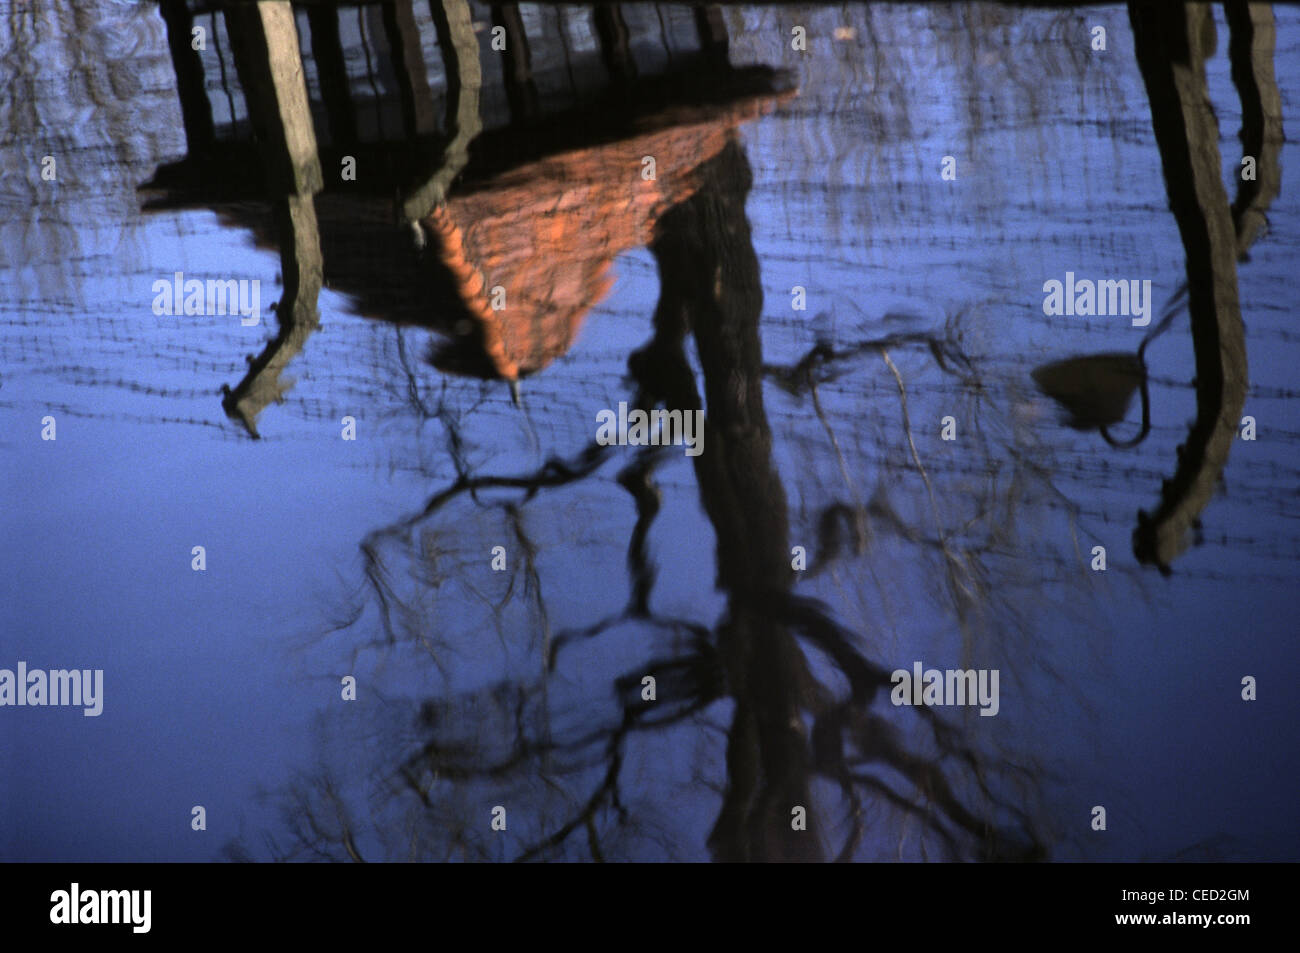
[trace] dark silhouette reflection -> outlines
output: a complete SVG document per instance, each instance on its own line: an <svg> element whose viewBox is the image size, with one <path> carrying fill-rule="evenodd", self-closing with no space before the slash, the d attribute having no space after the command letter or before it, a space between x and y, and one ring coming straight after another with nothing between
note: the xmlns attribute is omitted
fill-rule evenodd
<svg viewBox="0 0 1300 953"><path fill-rule="evenodd" d="M599 7L594 14L610 76L578 68L588 81L576 106L543 111L534 83L527 36L517 6L493 6L493 21L508 32L501 79L509 105L503 125L482 114L483 73L469 5L463 0L434 0L430 4L446 81L444 129L432 134L427 76L409 3L384 4L388 63L397 79L401 138L362 142L339 43L339 7L315 4L308 14L329 139L320 160L330 172L312 220L303 205L291 221L257 212L258 195L303 194L297 171L318 150L290 7L268 3L233 5L224 13L244 98L258 146L254 154L243 139L214 140L200 66L188 48L172 43L191 154L160 171L146 189L163 192L147 208L208 205L226 221L250 229L261 246L278 247L285 265L285 295L278 308L280 333L250 365L244 379L226 392L225 409L256 437L258 415L288 388L279 376L315 328L315 284L294 282L291 276L321 272L324 285L349 295L363 315L436 330L448 339L431 358L440 370L512 382L541 369L570 348L586 313L610 288L609 267L621 252L647 243L656 218L698 189L698 168L721 149L730 130L770 109L791 91L771 68L732 69L727 63L721 17L703 12L697 22L701 52L659 75L637 75L618 10ZM171 6L164 17L171 32L189 29L184 6ZM256 25L272 18L288 26L258 42ZM333 171L351 160L358 171L354 181Z"/></svg>
<svg viewBox="0 0 1300 953"><path fill-rule="evenodd" d="M160 12L166 24L168 40L175 75L189 151L195 154L203 153L213 146L215 138L212 110L204 88L204 72L200 58L192 43L193 16L186 0L160 0Z"/></svg>
<svg viewBox="0 0 1300 953"><path fill-rule="evenodd" d="M1212 14L1207 6L1154 5L1130 4L1137 56L1148 94L1170 202L1186 249L1188 281L1180 293L1187 293L1196 361L1197 418L1179 453L1178 469L1162 486L1161 503L1153 512L1140 511L1134 542L1136 557L1168 574L1172 560L1182 552L1221 475L1239 423L1248 388L1244 332L1237 290L1237 260L1243 260L1265 221L1267 208L1280 189L1279 153L1282 140L1280 99L1273 74L1274 21L1268 4L1226 4L1232 75L1242 103L1243 165L1239 166L1237 199L1231 205L1222 186L1218 128L1209 96L1204 60L1213 53L1216 40ZM1168 306L1161 320L1144 339L1136 356L1116 353L1077 356L1042 365L1032 373L1038 388L1067 410L1067 425L1082 430L1098 429L1106 441L1119 449L1137 446L1150 431L1146 346L1168 328L1175 312ZM1127 440L1115 439L1109 430L1124 419L1136 391L1141 391L1142 419L1139 434Z"/></svg>
<svg viewBox="0 0 1300 953"><path fill-rule="evenodd" d="M1114 446L1132 446L1144 439L1150 429L1149 402L1146 392L1146 368L1140 356L1124 353L1104 353L1066 359L1041 366L1033 371L1033 378L1041 390L1062 405L1069 412L1068 425L1079 430L1098 429L1105 439ZM1143 393L1142 431L1132 441L1118 442L1110 434L1108 428L1124 420L1133 396L1140 387Z"/></svg>
<svg viewBox="0 0 1300 953"><path fill-rule="evenodd" d="M1194 397L1168 346L1071 357L1079 329L1007 320L997 303L1027 291L1024 264L1091 260L1124 275L1179 256L1163 205L1125 185L1156 171L1143 85L1118 22L1109 55L1088 49L1089 12L1003 5L689 8L492 5L461 0L183 6L20 0L0 55L16 91L0 101L9 150L0 405L13 417L10 573L29 634L87 632L146 682L164 669L198 692L155 741L168 767L152 800L125 780L102 789L137 830L183 780L230 819L259 780L273 786L282 821L258 811L240 855L333 860L554 859L831 860L1285 855L1288 786L1271 765L1293 753L1261 719L1213 674L1236 671L1221 609L1251 604L1250 671L1286 658L1286 598L1294 586L1300 449L1282 414L1296 396L1285 281L1297 230L1280 228L1240 280L1256 343L1250 410L1232 406L1226 330L1240 316L1219 302L1224 247L1244 261L1277 193L1280 129L1264 8L1230 8L1232 65L1256 173L1206 200L1199 84L1185 103L1164 17L1140 36L1155 88L1174 87L1160 143L1189 233L1188 272L1203 271L1195 347L1224 369L1202 379L1206 414L1259 413L1267 438L1234 451L1230 496L1207 510L1207 547L1166 584L1122 557L1096 573L1141 505L1175 528L1214 461L1213 439L1172 456ZM149 281L178 269L257 269L279 327L149 315ZM1002 713L987 719L974 706L896 707L889 675L913 665L1001 671ZM701 458L673 446L600 446L592 416L619 406L705 414ZM42 719L46 759L18 783L18 806L88 779L57 720ZM15 846L28 858L69 843L77 811L26 811ZM943 182L930 148L1028 158ZM104 830L83 845L101 856L172 851L166 832L141 840ZM1057 357L1034 377L1089 434L1064 441L1031 391L1030 369ZM801 71L798 102L771 71L728 67L758 50ZM79 581L89 622L81 620L29 579ZM58 415L65 443L26 453L45 413ZM1162 795L1209 772L1191 808L1165 811ZM87 572L87 553L111 552L146 573ZM197 210L140 219L135 185L154 175L150 206ZM215 612L226 651L191 659ZM190 541L212 548L214 576L185 568ZM192 758L194 727L237 758ZM134 703L119 714L147 736L156 706ZM343 444L332 422L349 413L361 421L358 441ZM796 14L814 41L807 56L789 47ZM1139 453L1106 453L1145 431L1160 416ZM239 685L240 711L221 718L226 683ZM1157 483L1183 464L1164 514ZM1090 829L1090 805L1106 805L1111 832ZM508 51L486 53L494 24L511 36ZM59 180L40 178L43 153L58 153ZM225 380L232 423L216 412L215 385ZM1203 753L1200 776L1181 763L1188 743ZM207 49L188 44L191 26L208 27ZM342 675L356 676L357 699L338 696ZM615 268L621 285L593 309ZM254 448L242 431L280 438ZM523 385L512 407L501 380Z"/></svg>
<svg viewBox="0 0 1300 953"><path fill-rule="evenodd" d="M763 404L763 365L758 331L761 301L758 268L743 210L751 176L743 153L734 141L709 167L710 186L663 217L654 247L663 287L652 342L628 362L640 387L637 405L695 408L701 404L682 346L688 333L695 337L704 379L708 452L694 462L701 500L717 537L717 585L727 596L726 615L714 633L722 684L735 706L726 749L727 780L721 810L708 843L717 860L821 860L829 847L840 860L851 860L864 834L863 801L878 797L917 814L924 825L939 835L952 856L1027 859L1043 851L1026 830L1002 830L963 801L945 772L945 760L970 755L958 736L933 723L940 755L929 759L906 747L893 723L868 709L890 691L889 669L867 658L857 637L836 624L821 606L793 595L786 497L772 461L772 438ZM808 833L791 830L791 806L812 804L811 783L817 775L837 785L851 819L847 837L835 850L811 806ZM841 700L811 668L798 637L823 652L850 689ZM900 788L885 779L896 775L905 781Z"/></svg>
<svg viewBox="0 0 1300 953"><path fill-rule="evenodd" d="M204 201L281 252L285 290L278 309L280 331L226 396L224 407L256 436L259 413L285 391L280 374L318 324L316 300L322 281L354 296L364 314L444 331L452 340L432 358L439 368L512 381L541 369L569 348L585 313L605 294L612 259L626 249L649 242L660 270L661 290L651 342L628 359L638 405L691 412L707 406L704 453L694 464L700 499L716 539L717 586L727 605L715 626L656 616L649 606L656 575L645 544L657 516L656 453L640 453L617 477L638 508L627 557L634 591L626 611L586 629L549 632L533 546L518 510L508 509L547 640L542 681L504 680L481 691L424 701L415 725L421 741L395 772L399 787L437 817L431 786L438 779L499 781L530 771L542 778L580 777L602 764L594 787L517 854L522 859L567 855L572 835L583 832L590 855L600 858L605 813L627 824L622 763L632 734L665 731L722 702L735 706L726 734L721 804L706 843L718 860L850 860L859 854L876 801L918 821L950 857L1037 859L1045 852L1025 810L995 793L988 779L1006 767L987 762L953 722L919 707L919 740L886 716L891 668L872 658L869 641L838 624L821 604L794 595L788 515L763 401L759 270L744 209L752 175L734 130L787 95L771 69L730 69L722 17L704 8L694 17L703 53L666 75L646 76L636 65L626 23L617 7L598 6L592 16L610 89L583 105L542 114L518 7L496 6L491 17L516 40L502 66L510 121L490 129L480 115L478 57L466 3L433 4L447 82L445 137L424 140L420 93L400 10L384 8L406 146L355 194L334 185L322 194L318 149L289 6L252 3L225 11L240 83L258 146L262 187L273 199L271 222L210 197L239 194L227 175L212 189L197 180L218 173L230 151L205 133L204 110L191 101L182 113L197 123L191 155L151 183L171 190L160 206ZM657 655L614 681L621 714L613 723L572 733L553 726L541 701L559 658L627 623L648 628ZM383 542L412 531L461 495L515 488L533 493L591 478L609 456L595 445L519 478L476 477L457 456L458 480L431 498L421 513L366 540L367 571L388 632L424 625L393 593L380 556ZM343 80L338 21L326 7L309 15L329 135L325 166L359 148L357 111ZM315 855L365 859L349 825L326 826L315 796L341 802L327 777L297 805L288 828ZM476 853L471 834L445 826L437 849ZM703 401L684 352L693 336L703 372ZM468 716L492 722L494 738L465 736ZM639 694L643 670L659 680L653 705ZM176 49L179 69L195 70L191 57ZM186 18L172 10L169 27L184 29ZM395 211L383 192L391 185L399 193Z"/></svg>
<svg viewBox="0 0 1300 953"><path fill-rule="evenodd" d="M900 714L889 702L890 670L870 637L843 627L816 601L794 594L786 494L776 469L762 386L766 374L759 337L762 298L758 264L744 211L751 175L742 147L732 135L700 169L697 189L658 218L651 247L659 267L661 290L651 340L628 358L634 406L706 411L705 452L693 462L701 503L715 537L716 586L726 604L714 625L655 612L650 597L657 576L647 540L660 513L655 473L665 459L659 448L641 448L616 478L637 509L626 556L632 591L624 610L586 627L552 631L543 592L557 586L539 570L540 553L518 503L502 505L542 643L543 672L490 678L479 688L453 690L382 713L393 733L394 765L380 752L382 782L362 806L326 768L293 788L285 806L290 842L276 844L278 856L360 860L502 857L485 824L466 821L455 803L484 796L544 820L510 848L513 859L654 855L689 850L641 816L645 775L630 776L635 740L657 735L685 745L706 711L731 710L721 753L721 780L700 779L718 792L719 805L706 837L714 860L849 860L916 825L948 858L1040 859L1047 851L1025 803L1009 796L1005 777L1032 782L1031 770L984 754L956 720L924 706ZM535 472L512 477L474 476L456 454L458 477L409 518L371 534L363 544L367 575L387 638L424 640L437 661L459 651L430 633L429 617L404 597L384 555L391 544L440 549L430 523L460 498L510 489L523 492L522 502L593 478L613 452L594 443L567 459L553 458ZM614 707L559 705L563 670L629 630L637 636L622 674L614 678ZM693 337L703 377L703 397L685 354ZM904 819L898 833L875 821L892 811ZM657 697L642 694L647 674L657 680ZM795 811L806 812L806 828L793 822ZM447 420L455 455L455 421Z"/></svg>
<svg viewBox="0 0 1300 953"><path fill-rule="evenodd" d="M1081 431L1097 429L1109 445L1122 449L1133 448L1145 440L1151 430L1148 372L1145 354L1150 344L1169 329L1181 309L1188 288L1185 283L1165 306L1159 322L1146 334L1135 355L1113 352L1080 356L1048 363L1035 369L1031 374L1040 391L1052 398L1066 411L1065 425ZM1141 393L1141 427L1135 436L1122 440L1113 437L1109 429L1125 419L1135 390Z"/></svg>
<svg viewBox="0 0 1300 953"><path fill-rule="evenodd" d="M1177 470L1162 486L1160 505L1152 512L1140 511L1133 546L1138 559L1168 572L1173 559L1186 548L1190 532L1217 486L1240 422L1248 386L1244 330L1237 287L1237 259L1244 256L1281 178L1277 165L1281 133L1277 92L1272 80L1272 11L1265 5L1231 5L1233 75L1243 106L1243 144L1257 152L1259 177L1257 184L1244 185L1231 208L1222 181L1217 122L1209 96L1204 60L1213 53L1216 40L1213 20L1208 6L1130 5L1137 57L1148 92L1170 202L1187 255L1188 297L1196 370L1197 416L1179 453Z"/></svg>
<svg viewBox="0 0 1300 953"><path fill-rule="evenodd" d="M701 760L699 786L714 793L702 845L714 860L854 860L921 830L912 854L962 859L1037 860L1049 854L1031 799L1039 768L987 750L970 723L927 706L893 707L891 672L913 656L879 638L873 619L854 630L823 603L794 592L790 505L776 462L763 385L770 379L790 395L808 395L837 452L815 385L856 353L878 353L898 384L906 436L935 518L935 538L907 523L880 494L865 504L845 473L851 503L833 499L819 510L817 574L881 529L942 553L943 578L962 627L981 610L981 558L996 556L997 540L959 554L913 440L904 381L889 348L922 343L942 371L978 391L973 364L952 341L924 335L883 335L843 351L824 341L791 367L765 366L760 342L761 280L745 209L752 174L736 129L791 94L771 69L730 69L726 32L716 10L697 10L699 56L663 75L650 76L637 64L626 19L615 5L593 10L601 73L584 102L555 109L543 96L537 66L546 36L525 37L520 7L494 5L490 17L517 40L500 64L506 117L490 117L468 3L448 0L431 4L446 80L443 130L432 134L405 6L384 7L390 69L402 88L392 108L402 139L366 143L348 83L324 74L343 68L336 11L320 7L309 16L330 145L318 148L287 6L255 3L226 14L261 165L259 181L275 202L270 222L222 199L240 192L228 176L208 195L191 179L248 150L210 137L197 104L183 109L194 155L158 176L169 203L204 202L282 253L285 287L278 334L226 398L226 409L256 435L258 414L285 391L279 375L316 326L316 297L322 282L351 296L363 314L443 334L430 359L438 369L516 383L568 351L587 312L607 290L609 265L620 252L649 243L661 280L650 340L627 358L633 408L704 412L704 453L690 464L701 508L712 533L717 615L704 621L662 609L653 597L661 569L650 542L661 521L663 448L640 447L612 480L636 508L626 552L629 595L623 608L584 626L554 626L550 601L557 587L526 503L577 486L592 494L614 452L596 443L511 476L476 473L450 408L415 403L444 428L454 477L411 516L370 533L362 544L365 592L377 608L380 642L426 647L443 685L382 706L363 750L378 761L377 786L357 793L327 764L288 791L282 856L348 860L660 856L698 846L674 842L676 827L645 807L644 745L714 744L715 761ZM1218 180L1217 130L1206 98L1200 14L1133 8L1134 27L1170 194L1188 256L1188 292L1197 358L1198 419L1157 512L1143 515L1134 542L1140 558L1167 568L1218 477L1245 397L1245 354L1234 277L1242 230L1259 221L1277 184L1274 170L1232 210ZM450 637L433 595L453 578L468 589L481 564L457 553L485 540L454 508L467 500L500 516L515 567L499 610L519 589L528 608L526 667L495 666L456 678L456 656L483 650ZM1034 380L1071 413L1070 424L1132 447L1150 431L1145 348L1171 321L1168 312L1136 353L1075 357L1038 368ZM1242 135L1277 163L1260 41L1234 54L1234 72L1261 114ZM597 704L560 674L605 650L615 657L598 681L614 690ZM321 182L317 152L328 169L348 154L381 170L360 187ZM494 839L479 806L502 803L527 819L512 840ZM1142 431L1126 442L1111 434L1141 391ZM1251 14L1252 37L1266 33L1264 21ZM702 388L686 351L693 340ZM564 574L583 565L568 552Z"/></svg>

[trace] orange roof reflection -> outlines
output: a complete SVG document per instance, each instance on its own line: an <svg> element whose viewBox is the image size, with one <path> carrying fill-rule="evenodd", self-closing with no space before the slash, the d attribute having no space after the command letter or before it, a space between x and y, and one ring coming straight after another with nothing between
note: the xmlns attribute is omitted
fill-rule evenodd
<svg viewBox="0 0 1300 953"><path fill-rule="evenodd" d="M442 264L449 270L459 297L482 334L482 346L495 373L509 381L541 369L570 349L587 311L607 294L614 281L609 269L617 254L650 243L654 226L665 211L691 197L700 187L702 165L722 150L739 125L765 114L794 91L749 96L723 105L677 108L660 114L641 126L654 125L618 141L551 155L504 172L439 206L421 222ZM644 156L655 158L655 178L642 178Z"/></svg>

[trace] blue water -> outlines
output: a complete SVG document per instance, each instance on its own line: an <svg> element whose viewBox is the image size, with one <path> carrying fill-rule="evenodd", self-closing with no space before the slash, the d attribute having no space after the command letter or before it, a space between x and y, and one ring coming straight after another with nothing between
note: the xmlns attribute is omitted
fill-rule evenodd
<svg viewBox="0 0 1300 953"><path fill-rule="evenodd" d="M573 348L525 383L519 408L504 383L444 375L424 360L436 334L363 315L345 290L327 287L318 298L322 324L287 368L293 388L262 414L256 441L222 411L220 385L236 383L274 328L222 316L154 316L151 283L175 273L260 279L264 306L280 294L279 255L211 208L145 213L138 187L187 150L163 21L151 4L0 1L0 165L0 535L0 667L104 669L104 714L88 719L77 708L0 708L0 857L11 860L338 859L513 859L548 839L598 797L593 816L541 857L704 860L726 787L731 698L621 740L617 806L600 792L622 712L614 683L688 651L693 625L714 637L728 610L717 584L716 537L690 458L670 447L654 473L662 503L645 545L655 571L650 618L624 618L636 506L616 478L635 450L615 447L591 476L529 495L511 488L460 494L404 532L384 534L457 480L454 431L468 475L530 475L553 457L572 461L594 437L596 413L631 398L627 356L648 342L661 280L647 248L621 252L611 293L589 310ZM1134 514L1154 507L1196 410L1187 312L1150 348L1152 434L1130 452L1068 427L1029 376L1035 366L1074 354L1136 350L1144 332L1125 319L1044 316L1042 282L1065 274L1151 279L1159 305L1186 277L1125 7L1049 10L929 6L724 7L732 64L786 68L800 94L738 133L754 181L745 206L761 277L765 409L794 545L816 552L818 521L833 502L864 513L866 539L794 581L882 667L996 668L1002 673L999 716L944 712L986 765L995 798L987 801L962 763L941 759L923 723L879 696L872 705L923 758L941 763L961 797L1008 822L995 800L1024 807L1051 859L1300 859L1294 594L1300 546L1300 432L1292 409L1300 347L1291 317L1300 225L1288 172L1299 158L1293 141L1281 147L1282 191L1238 276L1257 441L1234 441L1220 488L1202 514L1202 540L1161 575L1132 556ZM938 858L943 846L906 811L866 792L856 859ZM563 22L575 56L595 47L584 12L523 4L542 92L565 99L553 33ZM663 68L690 28L689 8L626 7L641 71ZM1226 26L1219 11L1219 49L1207 64L1229 197L1239 156L1240 105L1229 74ZM1300 10L1278 6L1275 66L1287 133L1296 116ZM812 395L782 390L778 374L821 341L849 353ZM819 833L833 856L853 811L823 776L810 787ZM427 5L413 6L435 95L445 88ZM444 767L406 784L399 768L435 738ZM356 97L369 95L354 17L342 29ZM803 640L809 668L837 698L848 692L832 663ZM970 362L962 377L939 368L927 340L946 341ZM500 114L504 99L486 65L485 112ZM885 767L879 775L916 804L926 797ZM216 78L208 75L217 124L229 118ZM884 358L859 343L900 334ZM809 51L790 49L791 26L807 26ZM1108 50L1089 49L1089 27L1107 27ZM1107 571L1090 570L1092 546L1106 546ZM1258 678L1258 701L1241 700L1242 677ZM44 155L57 157L57 182L39 176ZM357 677L357 700L343 701L340 678ZM939 177L942 156L956 157L956 181ZM358 440L341 440L343 416L356 417ZM508 809L507 831L489 827L496 805ZM508 549L506 572L490 567L495 545ZM1089 826L1096 804L1108 811L1104 833ZM206 571L190 570L195 545L206 547ZM791 309L793 286L807 289L807 310ZM41 440L44 416L57 419L57 440ZM194 806L206 808L206 830L190 829ZM599 636L564 640L605 620ZM959 439L940 437L950 414Z"/></svg>

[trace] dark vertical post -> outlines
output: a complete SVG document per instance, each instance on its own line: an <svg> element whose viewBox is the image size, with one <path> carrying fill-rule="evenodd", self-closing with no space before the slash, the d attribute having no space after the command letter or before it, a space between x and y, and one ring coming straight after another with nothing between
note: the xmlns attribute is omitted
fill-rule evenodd
<svg viewBox="0 0 1300 953"><path fill-rule="evenodd" d="M192 48L193 18L185 0L162 0L160 11L167 29L168 43L176 78L188 150L192 154L204 152L214 143L215 135L211 105L206 94L203 69L199 52Z"/></svg>
<svg viewBox="0 0 1300 953"><path fill-rule="evenodd" d="M706 60L713 65L723 66L728 64L729 39L721 8L715 5L697 6L693 8L694 16L701 52Z"/></svg>
<svg viewBox="0 0 1300 953"><path fill-rule="evenodd" d="M338 10L332 4L309 4L306 9L311 36L312 55L316 63L322 95L328 118L331 141L336 144L356 142L358 137L356 112L351 95L339 30Z"/></svg>
<svg viewBox="0 0 1300 953"><path fill-rule="evenodd" d="M432 95L423 58L418 30L414 17L411 0L388 0L382 6L384 27L391 51L393 68L397 80L402 112L403 127L408 136L432 134L435 130L436 123Z"/></svg>
<svg viewBox="0 0 1300 953"><path fill-rule="evenodd" d="M522 18L517 4L493 4L491 11L493 25L505 28L506 48L503 54L502 75L513 120L531 123L539 113L538 96L531 69L531 56Z"/></svg>
<svg viewBox="0 0 1300 953"><path fill-rule="evenodd" d="M593 26L600 43L603 61L610 76L616 82L628 82L636 78L637 71L630 47L630 37L627 25L617 4L597 4L593 10Z"/></svg>

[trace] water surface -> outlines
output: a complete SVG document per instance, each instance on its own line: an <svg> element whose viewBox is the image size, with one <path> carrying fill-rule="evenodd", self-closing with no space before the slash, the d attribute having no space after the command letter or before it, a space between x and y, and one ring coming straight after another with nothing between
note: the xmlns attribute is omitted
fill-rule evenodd
<svg viewBox="0 0 1300 953"><path fill-rule="evenodd" d="M0 207L1 667L104 669L104 714L54 707L0 709L0 857L17 860L394 859L1298 859L1294 596L1300 544L1300 433L1292 410L1300 345L1292 320L1300 222L1288 180L1300 58L1300 10L1262 6L1234 80L1231 31L1220 8L1202 75L1218 126L1179 128L1164 92L1201 75L1135 29L1124 6L1032 10L996 5L721 6L699 23L691 7L405 3L293 11L298 45L237 61L227 14L201 10L207 48L174 58L158 4L0 0ZM914 664L999 671L999 713L891 705L889 675ZM705 411L704 451L596 444L596 415L621 403ZM1066 277L1151 280L1154 321L1044 314L1043 283ZM226 314L155 315L153 282L174 276L260 281L261 323ZM240 81L300 55L309 110L252 139L258 105ZM1034 380L1045 364L1110 354L1110 378L1085 380L1082 419ZM1258 128L1260 189L1241 189L1242 129ZM528 58L492 50L493 23L528 38ZM1167 302L1172 322L1133 363ZM508 291L504 312L482 304L496 282Z"/></svg>

